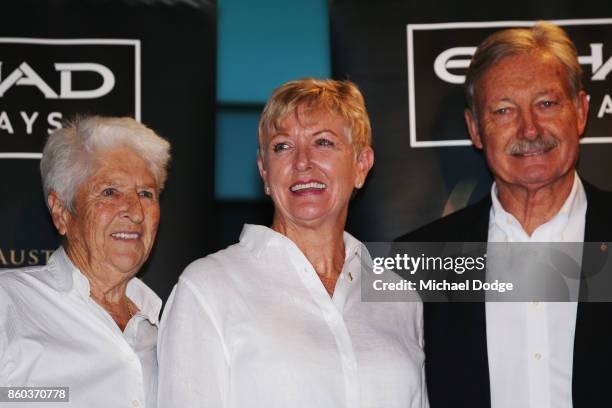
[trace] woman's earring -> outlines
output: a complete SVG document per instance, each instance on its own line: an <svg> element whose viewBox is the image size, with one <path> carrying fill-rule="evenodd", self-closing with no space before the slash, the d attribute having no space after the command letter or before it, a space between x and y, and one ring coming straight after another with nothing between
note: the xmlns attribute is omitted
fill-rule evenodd
<svg viewBox="0 0 612 408"><path fill-rule="evenodd" d="M268 195L270 195L270 187L266 185L265 188L265 193Z"/></svg>

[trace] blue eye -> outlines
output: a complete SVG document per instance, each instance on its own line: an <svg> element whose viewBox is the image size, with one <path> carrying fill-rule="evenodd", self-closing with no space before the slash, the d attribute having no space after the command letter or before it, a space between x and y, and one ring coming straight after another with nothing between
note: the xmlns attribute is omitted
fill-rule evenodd
<svg viewBox="0 0 612 408"><path fill-rule="evenodd" d="M318 138L315 143L320 146L334 146L334 144L331 140L323 138Z"/></svg>
<svg viewBox="0 0 612 408"><path fill-rule="evenodd" d="M545 100L540 102L542 106L547 107L551 107L557 103L554 101L549 100Z"/></svg>
<svg viewBox="0 0 612 408"><path fill-rule="evenodd" d="M105 188L102 192L102 196L109 197L114 196L117 192L118 191L114 188Z"/></svg>
<svg viewBox="0 0 612 408"><path fill-rule="evenodd" d="M144 190L139 192L139 196L150 199L154 198L154 196L153 192Z"/></svg>
<svg viewBox="0 0 612 408"><path fill-rule="evenodd" d="M283 150L285 150L289 148L289 146L288 144L283 142L280 142L273 145L273 151L275 152L279 152Z"/></svg>

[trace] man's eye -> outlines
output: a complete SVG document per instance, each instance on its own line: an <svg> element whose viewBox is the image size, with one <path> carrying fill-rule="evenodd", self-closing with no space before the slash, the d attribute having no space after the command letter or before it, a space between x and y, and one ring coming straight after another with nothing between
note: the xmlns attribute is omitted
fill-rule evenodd
<svg viewBox="0 0 612 408"><path fill-rule="evenodd" d="M281 142L273 145L273 151L275 152L279 152L283 150L285 150L289 148L289 146L287 143Z"/></svg>
<svg viewBox="0 0 612 408"><path fill-rule="evenodd" d="M114 188L105 188L102 192L102 196L109 197L114 196L117 192L118 191Z"/></svg>
<svg viewBox="0 0 612 408"><path fill-rule="evenodd" d="M151 199L155 197L154 196L153 192L144 190L145 191L140 191L139 194L142 197Z"/></svg>
<svg viewBox="0 0 612 408"><path fill-rule="evenodd" d="M324 138L318 138L315 143L320 146L334 146L334 144L331 140Z"/></svg>
<svg viewBox="0 0 612 408"><path fill-rule="evenodd" d="M502 107L504 108L500 108L494 111L495 114L504 115L508 113L509 113L510 109L506 107Z"/></svg>
<svg viewBox="0 0 612 408"><path fill-rule="evenodd" d="M555 101L549 100L545 100L540 102L540 104L544 107L551 107L555 105L556 103Z"/></svg>

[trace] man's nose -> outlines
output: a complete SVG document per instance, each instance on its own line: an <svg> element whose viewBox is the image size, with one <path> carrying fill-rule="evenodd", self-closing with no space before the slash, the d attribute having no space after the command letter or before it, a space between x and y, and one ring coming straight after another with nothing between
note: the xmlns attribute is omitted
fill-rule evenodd
<svg viewBox="0 0 612 408"><path fill-rule="evenodd" d="M521 117L522 125L521 133L523 138L530 140L537 138L540 133L539 129L538 118L530 109L525 109L527 110L523 110Z"/></svg>

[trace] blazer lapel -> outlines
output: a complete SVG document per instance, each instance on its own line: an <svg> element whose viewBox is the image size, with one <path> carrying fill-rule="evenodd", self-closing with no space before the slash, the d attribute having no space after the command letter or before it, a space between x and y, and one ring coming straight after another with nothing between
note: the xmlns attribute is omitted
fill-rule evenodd
<svg viewBox="0 0 612 408"><path fill-rule="evenodd" d="M473 408L490 408L490 389L486 331L485 303L481 302L472 302L438 303L424 302L424 321L426 365L426 378L431 407L452 407L469 406ZM462 219L461 238L456 241L471 242L486 242L488 237L489 214L491 205L490 195L487 195L484 199L465 209Z"/></svg>

